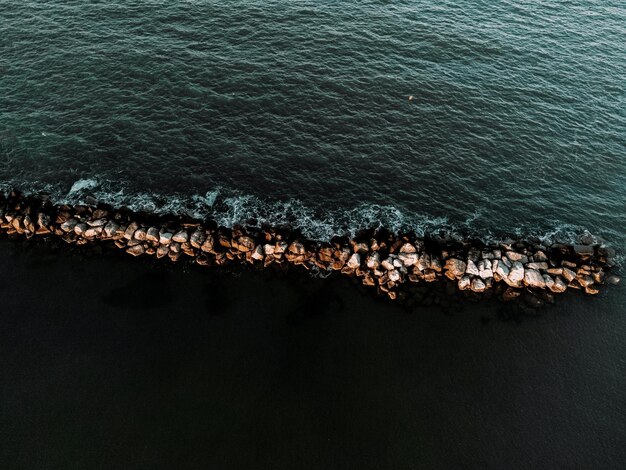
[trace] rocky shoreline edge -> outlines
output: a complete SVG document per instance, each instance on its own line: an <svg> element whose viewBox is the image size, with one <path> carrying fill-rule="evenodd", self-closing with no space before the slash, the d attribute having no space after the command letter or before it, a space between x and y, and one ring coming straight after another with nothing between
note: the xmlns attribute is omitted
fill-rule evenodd
<svg viewBox="0 0 626 470"><path fill-rule="evenodd" d="M458 240L445 236L420 238L411 233L395 234L383 229L362 231L353 238L335 237L329 242L306 240L296 229L272 227L255 228L239 226L222 227L211 221L202 221L179 216L162 216L112 207L93 200L84 205L55 205L46 194L28 195L13 189L8 195L0 194L0 235L11 237L56 238L75 245L109 244L134 256L146 256L191 262L204 266L219 266L241 264L284 270L295 267L322 274L340 273L392 300L400 302L414 302L422 287L435 283L444 283L446 292L451 295L460 293L473 298L496 297L508 302L522 296L530 306L538 306L554 302L554 295L577 289L588 295L598 295L602 286L619 284L620 278L613 273L615 252L612 248L596 243L590 236L579 244L562 244L542 245L539 240L506 240L496 244L486 244L478 240Z"/></svg>

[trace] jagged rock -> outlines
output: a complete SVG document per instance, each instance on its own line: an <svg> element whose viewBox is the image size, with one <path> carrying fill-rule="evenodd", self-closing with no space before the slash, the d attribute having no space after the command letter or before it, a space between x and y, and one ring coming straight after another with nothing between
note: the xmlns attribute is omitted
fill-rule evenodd
<svg viewBox="0 0 626 470"><path fill-rule="evenodd" d="M524 267L522 263L516 260L513 264L510 270L508 277L504 279L507 284L512 287L521 287L523 281L525 276L524 273Z"/></svg>
<svg viewBox="0 0 626 470"><path fill-rule="evenodd" d="M418 261L418 257L417 253L415 253L401 252L398 256L398 258L404 266L409 267L415 265Z"/></svg>
<svg viewBox="0 0 626 470"><path fill-rule="evenodd" d="M116 234L119 227L117 223L113 221L109 221L104 227L103 229L103 233L106 238L113 238Z"/></svg>
<svg viewBox="0 0 626 470"><path fill-rule="evenodd" d="M506 254L507 258L512 262L520 262L524 264L528 262L528 257L525 255L516 252L510 251L509 250Z"/></svg>
<svg viewBox="0 0 626 470"><path fill-rule="evenodd" d="M214 250L214 240L211 234L206 234L206 238L200 248L203 252L208 253L212 253Z"/></svg>
<svg viewBox="0 0 626 470"><path fill-rule="evenodd" d="M196 229L192 234L190 238L190 243L193 247L197 249L201 249L201 247L206 240L206 235L205 231L200 229Z"/></svg>
<svg viewBox="0 0 626 470"><path fill-rule="evenodd" d="M139 225L135 222L131 222L127 227L124 233L123 239L124 237L127 241L132 239L135 232L139 227Z"/></svg>
<svg viewBox="0 0 626 470"><path fill-rule="evenodd" d="M366 260L366 266L370 269L375 270L376 268L377 270L380 265L380 256L378 252L374 252L369 255Z"/></svg>
<svg viewBox="0 0 626 470"><path fill-rule="evenodd" d="M451 258L446 261L444 268L446 271L446 275L450 274L453 278L460 279L465 273L467 265L464 261L455 258Z"/></svg>
<svg viewBox="0 0 626 470"><path fill-rule="evenodd" d="M362 243L355 243L353 247L353 251L356 253L363 254L367 253L369 251L369 247L366 243L360 242Z"/></svg>
<svg viewBox="0 0 626 470"><path fill-rule="evenodd" d="M400 272L394 269L388 272L388 276L389 280L396 283L400 282L401 278L402 277Z"/></svg>
<svg viewBox="0 0 626 470"><path fill-rule="evenodd" d="M569 282L572 282L576 277L576 273L571 270L568 268L563 268L562 272L562 276Z"/></svg>
<svg viewBox="0 0 626 470"><path fill-rule="evenodd" d="M264 255L263 254L263 250L261 246L259 245L254 248L254 249L251 256L253 260L259 261L263 259Z"/></svg>
<svg viewBox="0 0 626 470"><path fill-rule="evenodd" d="M241 236L237 239L232 241L231 244L232 248L244 253L249 252L255 249L255 244L253 239L247 236Z"/></svg>
<svg viewBox="0 0 626 470"><path fill-rule="evenodd" d="M164 257L168 255L169 251L169 247L166 245L159 245L157 249L156 255L159 259Z"/></svg>
<svg viewBox="0 0 626 470"><path fill-rule="evenodd" d="M524 276L524 284L532 288L542 289L546 287L545 281L544 281L543 277L539 271L532 269L526 269Z"/></svg>
<svg viewBox="0 0 626 470"><path fill-rule="evenodd" d="M267 256L271 256L274 255L275 251L275 249L274 245L270 244L265 244L263 247L264 254Z"/></svg>
<svg viewBox="0 0 626 470"><path fill-rule="evenodd" d="M395 267L393 263L394 259L392 258L386 258L388 259L383 260L381 264L383 268L387 270L391 270L395 269Z"/></svg>
<svg viewBox="0 0 626 470"><path fill-rule="evenodd" d="M126 252L134 256L138 256L144 253L146 251L145 250L142 244L138 244L127 248Z"/></svg>
<svg viewBox="0 0 626 470"><path fill-rule="evenodd" d="M169 232L164 232L159 234L159 243L162 245L169 245L172 241L173 234Z"/></svg>
<svg viewBox="0 0 626 470"><path fill-rule="evenodd" d="M459 290L463 291L469 289L470 287L471 281L469 276L467 275L462 275L458 281L458 286Z"/></svg>
<svg viewBox="0 0 626 470"><path fill-rule="evenodd" d="M147 232L145 228L138 228L133 235L133 238L140 241L145 241Z"/></svg>
<svg viewBox="0 0 626 470"><path fill-rule="evenodd" d="M351 269L355 269L359 267L361 263L361 259L359 254L357 253L353 253L350 257L347 263L347 267Z"/></svg>
<svg viewBox="0 0 626 470"><path fill-rule="evenodd" d="M470 259L468 259L466 270L465 272L470 275L477 276L479 276L480 272L475 263Z"/></svg>
<svg viewBox="0 0 626 470"><path fill-rule="evenodd" d="M76 225L77 225L78 221L73 218L71 218L62 223L61 228L64 232L73 232Z"/></svg>
<svg viewBox="0 0 626 470"><path fill-rule="evenodd" d="M529 262L526 266L526 268L536 270L546 270L549 268L547 263L545 262Z"/></svg>
<svg viewBox="0 0 626 470"><path fill-rule="evenodd" d="M590 286L594 284L594 280L591 276L585 275L586 276L581 276L577 278L577 279L579 283L583 288L586 287Z"/></svg>
<svg viewBox="0 0 626 470"><path fill-rule="evenodd" d="M179 243L184 243L188 241L189 237L187 232L182 230L173 235L172 237L172 241Z"/></svg>
<svg viewBox="0 0 626 470"><path fill-rule="evenodd" d="M474 278L471 282L471 290L474 292L480 293L485 292L486 288L485 284L482 279L478 278Z"/></svg>
<svg viewBox="0 0 626 470"><path fill-rule="evenodd" d="M592 285L586 285L584 288L585 293L588 295L595 295L599 293L599 289L596 286Z"/></svg>
<svg viewBox="0 0 626 470"><path fill-rule="evenodd" d="M155 227L151 227L147 229L145 239L150 242L156 243L160 241L160 235L158 229Z"/></svg>
<svg viewBox="0 0 626 470"><path fill-rule="evenodd" d="M74 230L75 234L79 236L83 236L85 231L88 229L88 225L84 223L79 223L74 226Z"/></svg>
<svg viewBox="0 0 626 470"><path fill-rule="evenodd" d="M404 243L400 248L400 253L416 253L417 251L415 247L410 243Z"/></svg>
<svg viewBox="0 0 626 470"><path fill-rule="evenodd" d="M106 225L106 224L108 221L107 220L103 218L98 218L100 219L92 220L87 220L86 223L91 227L100 227Z"/></svg>

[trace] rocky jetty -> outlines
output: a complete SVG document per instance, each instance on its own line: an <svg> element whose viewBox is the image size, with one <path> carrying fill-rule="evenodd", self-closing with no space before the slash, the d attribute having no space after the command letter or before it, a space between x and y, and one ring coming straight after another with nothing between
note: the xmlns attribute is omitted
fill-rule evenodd
<svg viewBox="0 0 626 470"><path fill-rule="evenodd" d="M292 267L324 273L336 273L353 278L364 285L393 300L405 300L411 288L439 282L476 295L498 296L504 300L512 300L524 293L530 293L542 302L568 290L579 290L589 295L597 295L603 285L616 284L621 280L612 271L615 253L611 248L585 240L580 244L562 244L542 245L539 241L511 240L489 245L477 240L460 241L445 237L420 238L410 234L396 234L383 230L365 231L353 239L337 237L327 243L304 239L298 232L287 228L266 227L262 228L220 227L213 222L176 217L162 217L99 204L89 205L56 205L44 195L25 196L16 190L7 195L0 195L0 234L11 237L56 237L70 244L83 245L108 244L133 256L148 256L212 266L240 263L266 268L273 267L284 270Z"/></svg>

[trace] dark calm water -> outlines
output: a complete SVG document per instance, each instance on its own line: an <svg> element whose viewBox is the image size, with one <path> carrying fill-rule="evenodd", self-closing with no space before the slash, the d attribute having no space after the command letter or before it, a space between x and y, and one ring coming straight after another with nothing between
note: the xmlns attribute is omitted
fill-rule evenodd
<svg viewBox="0 0 626 470"><path fill-rule="evenodd" d="M512 234L570 240L587 231L623 252L626 240L626 7L623 1L445 1L351 2L267 1L108 2L0 0L0 186L51 192L57 200L79 201L89 194L107 202L158 211L183 212L229 224L250 220L297 224L309 236L321 239L370 226L469 233L485 238ZM339 300L312 308L325 313L324 320L289 323L321 296L289 282L266 285L258 279L229 279L218 309L199 277L143 279L149 268L114 282L116 269L127 271L132 264L103 268L108 277L74 276L77 264L46 266L5 246L3 296L8 299L0 341L9 367L2 383L5 423L2 441L26 467L94 468L109 447L130 468L153 467L163 451L165 469L186 458L223 468L275 462L284 467L341 468L371 464L382 468L467 467L622 468L625 428L626 290L621 286L592 301L573 295L537 322L480 327L481 306L459 321L403 316L333 283ZM78 302L65 305L62 285L47 285L50 277L83 286ZM192 285L147 308L131 299L149 300L175 286ZM39 440L43 450L29 454L29 440ZM228 319L205 317L216 308ZM222 449L210 457L198 448ZM282 305L276 295L291 296Z"/></svg>

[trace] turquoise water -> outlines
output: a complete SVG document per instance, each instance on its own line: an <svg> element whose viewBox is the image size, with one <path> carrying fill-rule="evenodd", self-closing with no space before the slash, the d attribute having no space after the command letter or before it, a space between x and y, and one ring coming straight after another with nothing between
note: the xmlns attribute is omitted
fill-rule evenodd
<svg viewBox="0 0 626 470"><path fill-rule="evenodd" d="M570 237L586 230L623 246L626 218L626 47L626 7L619 1L569 2L358 2L160 2L3 2L0 11L0 181L26 189L45 190L76 201L89 192L103 200L148 209L209 215L226 224L250 219L299 225L316 239L380 223L398 229L469 231L483 237L513 232Z"/></svg>

